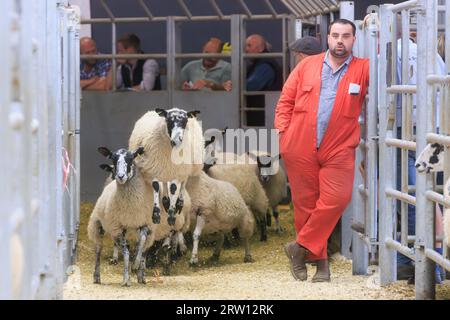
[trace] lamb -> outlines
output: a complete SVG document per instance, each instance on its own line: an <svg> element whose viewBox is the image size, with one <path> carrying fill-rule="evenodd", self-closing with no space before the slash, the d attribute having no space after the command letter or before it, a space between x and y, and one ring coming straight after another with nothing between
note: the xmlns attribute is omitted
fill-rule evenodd
<svg viewBox="0 0 450 320"><path fill-rule="evenodd" d="M138 283L145 283L145 261L144 254L154 241L166 237L175 231L183 228L187 223L185 218L186 214L182 215L176 222L170 223L170 215L167 216L167 223L156 224L151 222L151 203L148 199L154 198L154 202L159 204L160 182L154 180L151 186L146 182L140 170L135 164L134 159L145 151L141 146L133 152L121 149L113 153L106 148L100 147L99 152L113 161L113 166L104 164L99 166L104 170L112 173L113 181L105 187L95 206L90 218L88 226L88 237L96 244L96 259L94 275L94 283L100 283L100 259L102 248L102 239L105 232L109 234L113 239L116 247L121 247L124 258L124 270L122 286L130 286L129 265L129 252L127 246L126 235L127 231L139 230L137 238L138 238L137 252L134 267L137 271ZM186 209L187 213L190 206L190 200L185 194ZM172 186L170 192L175 191L176 187Z"/></svg>
<svg viewBox="0 0 450 320"><path fill-rule="evenodd" d="M437 143L433 143L427 145L424 149L419 155L417 159L415 164L416 168L419 173L426 173L442 171L444 170L444 145ZM448 245L450 242L450 208L446 207L444 210L444 236ZM443 189L444 198L448 201L450 200L450 177L446 182Z"/></svg>
<svg viewBox="0 0 450 320"><path fill-rule="evenodd" d="M415 166L418 172L421 173L425 172L427 173L432 172L443 171L443 163L444 145L437 143L428 144L424 149L419 155L415 163Z"/></svg>
<svg viewBox="0 0 450 320"><path fill-rule="evenodd" d="M129 140L129 148L133 149L141 145L144 149L144 156L139 159L136 164L141 170L142 174L147 181L151 181L156 178L159 181L176 183L177 185L182 184L180 190L182 195L183 184L189 176L197 174L202 170L204 141L201 127L196 118L200 111L187 111L176 108L165 110L157 108L155 111L150 111L145 114L136 122ZM156 202L152 217L153 223L158 223L159 219L159 211L156 207ZM173 213L175 209L173 204L169 210L169 214L173 222ZM177 199L178 207L183 207L182 199Z"/></svg>
<svg viewBox="0 0 450 320"><path fill-rule="evenodd" d="M215 179L229 182L237 188L243 199L254 215L261 232L260 239L262 241L267 241L267 218L266 214L268 210L269 203L265 192L256 174L256 164L254 165L250 164L250 158L246 155L238 155L231 153L215 153L217 160L214 165L207 170L207 174L211 177ZM206 161L211 162L208 158Z"/></svg>
<svg viewBox="0 0 450 320"><path fill-rule="evenodd" d="M204 171L199 175L190 177L187 182L186 188L192 200L191 215L192 221L196 221L195 228L193 222L191 225L191 232L193 229L193 248L190 263L194 265L198 263L198 245L201 234L217 234L217 239L216 246L210 260L218 261L224 240L224 233L230 232L233 228L238 228L240 235L244 242L245 253L244 262L253 262L250 251L249 240L253 233L255 222L253 215L249 210L237 189L230 183L211 178Z"/></svg>
<svg viewBox="0 0 450 320"><path fill-rule="evenodd" d="M287 181L286 174L279 162L280 157L272 157L268 152L252 151L248 153L251 158L256 159L257 165L257 170L256 174L259 176L261 183L268 198L270 207L272 210L275 221L276 232L280 233L282 229L279 222L279 215L277 207L284 197L286 188ZM271 217L269 211L267 214L267 225L271 226Z"/></svg>

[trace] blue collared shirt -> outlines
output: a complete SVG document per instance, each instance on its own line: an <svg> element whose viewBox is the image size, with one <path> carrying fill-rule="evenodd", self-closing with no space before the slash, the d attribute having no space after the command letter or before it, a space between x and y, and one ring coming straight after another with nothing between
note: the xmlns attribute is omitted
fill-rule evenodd
<svg viewBox="0 0 450 320"><path fill-rule="evenodd" d="M321 79L321 87L319 99L317 118L317 147L318 149L326 131L331 115L339 83L342 78L348 70L348 66L353 57L352 53L334 73L328 59L329 51L327 51L323 64Z"/></svg>
<svg viewBox="0 0 450 320"><path fill-rule="evenodd" d="M110 68L111 68L112 64L111 60L101 59L96 61L96 63L92 69L88 72L84 71L85 62L81 60L80 67L80 78L81 80L85 80L90 79L96 76L101 77L106 77Z"/></svg>

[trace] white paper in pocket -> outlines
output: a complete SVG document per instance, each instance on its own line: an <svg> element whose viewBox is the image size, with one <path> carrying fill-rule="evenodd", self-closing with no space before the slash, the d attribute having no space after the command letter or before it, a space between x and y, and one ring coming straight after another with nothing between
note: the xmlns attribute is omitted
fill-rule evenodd
<svg viewBox="0 0 450 320"><path fill-rule="evenodd" d="M350 83L349 88L349 89L348 93L351 95L358 95L360 91L360 85L354 83Z"/></svg>

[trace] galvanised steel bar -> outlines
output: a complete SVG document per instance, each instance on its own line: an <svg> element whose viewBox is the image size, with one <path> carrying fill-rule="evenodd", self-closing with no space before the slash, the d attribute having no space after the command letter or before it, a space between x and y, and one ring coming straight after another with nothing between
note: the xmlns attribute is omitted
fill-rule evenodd
<svg viewBox="0 0 450 320"><path fill-rule="evenodd" d="M408 247L401 244L401 243L390 238L391 239L385 239L385 243L387 247L395 250L401 253L409 258L414 261L415 259L415 254L414 250Z"/></svg>
<svg viewBox="0 0 450 320"><path fill-rule="evenodd" d="M214 10L217 14L220 20L223 20L224 16L223 13L220 8L217 4L215 0L209 0L210 3Z"/></svg>
<svg viewBox="0 0 450 320"><path fill-rule="evenodd" d="M387 88L387 84L384 77L379 82L379 116L380 118L379 131L380 142L379 147L379 170L380 197L379 201L380 205L380 253L379 257L380 275L380 284L385 285L395 281L397 277L396 251L386 245L386 239L393 239L395 234L394 225L394 218L395 202L392 197L389 197L384 190L387 188L393 189L395 185L394 167L395 153L386 143L386 139L393 138L393 132L394 122L389 115L389 109ZM379 75L387 75L388 57L385 55L388 49L387 44L391 41L390 28L392 24L393 16L392 11L388 10L388 5L380 5L380 26L384 26L380 30L380 46Z"/></svg>
<svg viewBox="0 0 450 320"><path fill-rule="evenodd" d="M139 3L141 7L147 15L148 16L148 20L151 21L155 18L154 17L150 9L146 4L144 1L145 0L138 0L138 4Z"/></svg>
<svg viewBox="0 0 450 320"><path fill-rule="evenodd" d="M435 74L435 62L437 33L436 24L436 1L432 0L419 0L418 4L420 8L417 13L417 115L417 151L420 152L426 147L426 134L432 130L433 91L430 85L427 84L427 76L431 74ZM416 264L415 271L416 287L415 293L416 299L435 299L435 288L434 263L428 259L425 254L425 249L434 248L434 204L426 198L426 191L431 189L433 184L431 175L417 175L416 180L416 197L417 201L416 210L416 240L415 244L416 252Z"/></svg>

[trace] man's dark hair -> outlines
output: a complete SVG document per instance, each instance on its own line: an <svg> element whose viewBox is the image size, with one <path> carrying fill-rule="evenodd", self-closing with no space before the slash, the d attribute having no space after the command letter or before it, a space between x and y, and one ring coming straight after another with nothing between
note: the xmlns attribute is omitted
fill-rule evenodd
<svg viewBox="0 0 450 320"><path fill-rule="evenodd" d="M140 45L140 40L138 36L132 33L127 33L120 37L117 41L118 42L122 43L122 44L124 47L126 49L130 47L134 47L137 51L140 51L141 50Z"/></svg>
<svg viewBox="0 0 450 320"><path fill-rule="evenodd" d="M342 24L348 24L352 26L353 32L353 36L357 35L356 34L356 27L354 23L346 19L337 19L330 23L330 24L328 28L328 33L326 34L330 35L330 31L332 26L337 23Z"/></svg>

